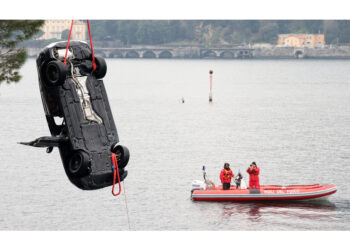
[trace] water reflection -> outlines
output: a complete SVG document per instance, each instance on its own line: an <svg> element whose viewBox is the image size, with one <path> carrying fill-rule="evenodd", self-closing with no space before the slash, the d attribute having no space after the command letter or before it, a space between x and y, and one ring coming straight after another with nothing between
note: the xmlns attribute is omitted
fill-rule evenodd
<svg viewBox="0 0 350 250"><path fill-rule="evenodd" d="M227 204L223 204L223 217L230 217L239 214L244 214L249 215L248 219L252 221L259 221L261 218L261 214L259 204L253 203L225 203Z"/></svg>
<svg viewBox="0 0 350 250"><path fill-rule="evenodd" d="M305 201L283 202L253 202L226 203L222 204L223 213L222 216L225 217L230 217L236 215L239 213L248 215L248 220L253 221L260 221L263 216L277 215L281 216L296 217L300 219L323 219L329 217L331 217L336 209L336 205L332 202L325 200L320 201Z"/></svg>

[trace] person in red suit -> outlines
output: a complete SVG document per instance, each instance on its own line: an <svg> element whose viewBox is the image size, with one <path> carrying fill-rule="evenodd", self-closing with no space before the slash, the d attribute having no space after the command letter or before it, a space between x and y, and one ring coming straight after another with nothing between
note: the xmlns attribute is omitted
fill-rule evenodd
<svg viewBox="0 0 350 250"><path fill-rule="evenodd" d="M249 175L250 176L249 181L249 188L252 189L260 189L259 178L260 169L257 166L255 162L252 162L250 166L247 170L247 172Z"/></svg>
<svg viewBox="0 0 350 250"><path fill-rule="evenodd" d="M220 174L220 179L223 185L223 189L225 190L229 190L230 188L231 178L235 177L232 171L229 166L230 166L229 163L225 163L224 166L224 170L223 168Z"/></svg>

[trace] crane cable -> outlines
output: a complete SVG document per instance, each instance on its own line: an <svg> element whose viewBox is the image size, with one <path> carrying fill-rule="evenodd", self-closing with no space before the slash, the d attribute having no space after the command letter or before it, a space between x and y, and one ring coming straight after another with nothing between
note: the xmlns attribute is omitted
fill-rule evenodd
<svg viewBox="0 0 350 250"><path fill-rule="evenodd" d="M91 32L89 20L86 20L88 29L89 38L92 55L92 58L93 70L96 70L96 65L94 53ZM64 65L66 65L68 51L71 37L72 30L73 28L74 20L72 20L71 23L71 25L69 33L68 40L66 48L65 56L64 61Z"/></svg>
<svg viewBox="0 0 350 250"><path fill-rule="evenodd" d="M96 70L96 65L94 53L92 40L90 26L89 20L87 20L88 31L89 35L90 45L92 53L92 58L93 70Z"/></svg>
<svg viewBox="0 0 350 250"><path fill-rule="evenodd" d="M123 181L123 188L125 203L126 210L128 222L128 228L130 232L131 229L130 217L129 215L127 201L125 185L125 181Z"/></svg>
<svg viewBox="0 0 350 250"><path fill-rule="evenodd" d="M68 50L71 36L72 28L73 28L74 20L72 20L71 23L71 25L69 33L68 40L66 48L65 56L64 61L64 65L66 65L67 57Z"/></svg>
<svg viewBox="0 0 350 250"><path fill-rule="evenodd" d="M112 193L114 196L118 196L121 192L121 188L119 170L117 158L115 153L111 153L112 162L113 176L113 182ZM127 201L126 193L125 188L125 184L123 180L123 188L125 204L126 211L128 222L128 229L131 230L130 216L129 215ZM116 179L116 175L118 179L119 188L119 192L117 193L114 192Z"/></svg>

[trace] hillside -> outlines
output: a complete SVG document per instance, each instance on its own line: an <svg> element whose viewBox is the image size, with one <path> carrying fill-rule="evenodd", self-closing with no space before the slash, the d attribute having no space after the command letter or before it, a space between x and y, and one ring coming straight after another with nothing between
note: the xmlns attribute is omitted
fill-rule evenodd
<svg viewBox="0 0 350 250"><path fill-rule="evenodd" d="M208 46L218 44L222 45L226 44L245 43L275 43L277 39L277 34L288 33L325 33L326 44L350 43L350 21L345 20L261 20L178 20L96 20L92 22L94 40L105 41L119 40L126 45L132 45L143 44L147 45L166 44L198 44Z"/></svg>

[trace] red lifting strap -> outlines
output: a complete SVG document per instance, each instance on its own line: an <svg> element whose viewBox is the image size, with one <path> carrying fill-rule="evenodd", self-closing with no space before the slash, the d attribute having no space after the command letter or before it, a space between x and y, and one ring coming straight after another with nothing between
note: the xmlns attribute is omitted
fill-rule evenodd
<svg viewBox="0 0 350 250"><path fill-rule="evenodd" d="M93 69L96 70L96 66L94 54L93 47L92 39L91 34L89 20L87 20L88 31L89 35L90 45L92 53L92 57Z"/></svg>
<svg viewBox="0 0 350 250"><path fill-rule="evenodd" d="M69 33L67 45L65 55L64 61L64 65L66 65L67 55L70 41L72 29L73 27L74 20L72 20L71 23L71 27Z"/></svg>
<svg viewBox="0 0 350 250"><path fill-rule="evenodd" d="M95 56L94 55L92 39L90 27L89 20L87 20L88 31L89 35L90 45L92 53L92 60L93 66L93 70L96 70ZM74 21L73 19L71 23L71 28L70 28L68 40L66 50L64 61L64 65L66 65L66 63L68 51L71 35L72 30Z"/></svg>
<svg viewBox="0 0 350 250"><path fill-rule="evenodd" d="M111 153L112 164L113 172L113 182L112 193L114 196L118 196L121 192L121 186L119 172L118 164L116 155L114 154L116 153ZM116 178L116 174L118 178L119 190L119 192L118 193L114 193Z"/></svg>

